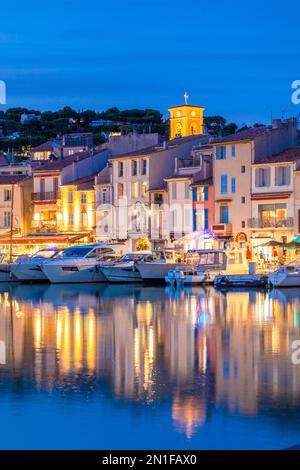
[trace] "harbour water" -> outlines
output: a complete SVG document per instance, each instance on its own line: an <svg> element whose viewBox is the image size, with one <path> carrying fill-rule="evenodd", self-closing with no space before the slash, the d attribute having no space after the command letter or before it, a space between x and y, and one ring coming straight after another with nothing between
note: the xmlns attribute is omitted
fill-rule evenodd
<svg viewBox="0 0 300 470"><path fill-rule="evenodd" d="M300 290L246 291L223 292L203 287L174 291L170 288L120 285L2 285L0 291L0 449L223 449L283 449L300 443L300 366L293 365L291 359L291 343L299 338Z"/></svg>

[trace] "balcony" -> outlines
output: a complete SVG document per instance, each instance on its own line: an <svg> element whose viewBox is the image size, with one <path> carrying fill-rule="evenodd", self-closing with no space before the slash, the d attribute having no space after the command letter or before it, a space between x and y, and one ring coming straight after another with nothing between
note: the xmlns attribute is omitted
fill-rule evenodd
<svg viewBox="0 0 300 470"><path fill-rule="evenodd" d="M263 218L254 218L248 219L248 227L254 229L261 229L280 228L278 229L286 228L290 228L294 227L294 218L292 217L283 218L269 217L265 217Z"/></svg>
<svg viewBox="0 0 300 470"><path fill-rule="evenodd" d="M51 192L40 192L32 193L32 201L35 202L46 202L55 201L58 199L60 199L60 192L58 191L53 191Z"/></svg>
<svg viewBox="0 0 300 470"><path fill-rule="evenodd" d="M232 224L230 223L219 223L217 224L213 224L212 227L212 231L215 235L222 236L231 236L232 234Z"/></svg>

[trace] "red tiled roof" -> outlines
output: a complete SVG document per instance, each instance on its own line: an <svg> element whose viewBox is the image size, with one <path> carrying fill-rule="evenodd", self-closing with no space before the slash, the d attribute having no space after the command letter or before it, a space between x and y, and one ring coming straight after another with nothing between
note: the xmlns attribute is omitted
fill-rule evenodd
<svg viewBox="0 0 300 470"><path fill-rule="evenodd" d="M300 157L300 147L293 147L295 148L290 148L281 152L277 154L275 154L264 159L253 163L255 165L273 163L277 163L292 162L297 161Z"/></svg>
<svg viewBox="0 0 300 470"><path fill-rule="evenodd" d="M251 128L238 132L234 134L231 134L219 140L217 140L211 145L217 145L221 143L231 142L235 142L252 140L260 135L261 135L266 132L268 128L264 126L260 126L262 127L257 127Z"/></svg>
<svg viewBox="0 0 300 470"><path fill-rule="evenodd" d="M50 151L50 153L53 149L53 146L52 141L47 141L38 146L32 148L31 151L31 152L35 153L36 152Z"/></svg>
<svg viewBox="0 0 300 470"><path fill-rule="evenodd" d="M77 186L77 187L79 190L84 189L93 189L95 184L95 176L97 176L98 172L91 175L84 177L78 179L70 182L62 186Z"/></svg>
<svg viewBox="0 0 300 470"><path fill-rule="evenodd" d="M163 143L133 151L125 153L126 154L117 155L110 157L110 160L122 158L126 157L141 156L157 153L171 149L177 146L178 145L191 141L195 140L196 141L204 135L200 134L199 135L195 135L186 137L178 138L170 140L166 143L168 148L163 148Z"/></svg>
<svg viewBox="0 0 300 470"><path fill-rule="evenodd" d="M27 175L0 175L0 185L4 185L9 184L7 185L13 184L17 184L21 182L26 179L27 179L31 178Z"/></svg>
<svg viewBox="0 0 300 470"><path fill-rule="evenodd" d="M42 161L38 168L34 168L33 172L42 172L52 170L60 170L71 164L76 161L85 159L92 156L91 152L90 151L87 151L83 152L77 152L70 156L66 157L62 159L57 159L52 162L48 161L43 164Z"/></svg>

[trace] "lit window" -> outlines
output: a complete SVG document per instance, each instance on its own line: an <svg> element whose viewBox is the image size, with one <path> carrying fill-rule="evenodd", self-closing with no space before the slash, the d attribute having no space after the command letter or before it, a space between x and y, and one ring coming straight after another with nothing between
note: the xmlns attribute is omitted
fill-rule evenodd
<svg viewBox="0 0 300 470"><path fill-rule="evenodd" d="M132 182L132 196L133 198L137 198L139 197L138 186L138 182L134 182L133 184Z"/></svg>
<svg viewBox="0 0 300 470"><path fill-rule="evenodd" d="M148 186L146 182L143 182L142 185L142 196L145 197L147 196L147 192Z"/></svg>

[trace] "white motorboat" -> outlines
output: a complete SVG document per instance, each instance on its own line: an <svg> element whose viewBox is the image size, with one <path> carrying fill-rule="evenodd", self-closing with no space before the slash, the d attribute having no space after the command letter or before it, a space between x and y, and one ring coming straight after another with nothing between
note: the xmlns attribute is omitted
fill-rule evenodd
<svg viewBox="0 0 300 470"><path fill-rule="evenodd" d="M42 271L41 267L41 263L46 260L51 260L60 254L62 250L55 248L48 248L41 250L29 257L19 257L16 262L11 265L11 275L15 277L18 280L24 282L47 282L48 280Z"/></svg>
<svg viewBox="0 0 300 470"><path fill-rule="evenodd" d="M119 254L117 249L121 249L122 244L97 243L97 244L73 246L64 250L62 254L56 258L47 262L42 263L41 267L44 274L51 283L78 283L101 282L106 282L106 279L101 270L101 265L112 261L121 255Z"/></svg>
<svg viewBox="0 0 300 470"><path fill-rule="evenodd" d="M184 261L184 257L182 253L177 250L171 249L158 249L152 251L153 259L149 259L144 262L138 264L138 269L142 277L143 281L154 281L163 282L167 276L170 271L179 270L183 270L191 268L191 261L187 260L187 262Z"/></svg>
<svg viewBox="0 0 300 470"><path fill-rule="evenodd" d="M116 261L106 265L102 265L100 268L105 277L109 282L116 283L131 283L144 282L137 267L137 263L143 263L148 259L154 260L150 252L135 252L133 253L129 253L123 256Z"/></svg>
<svg viewBox="0 0 300 470"><path fill-rule="evenodd" d="M300 257L294 261L283 266L273 272L269 274L268 279L269 283L275 287L300 287Z"/></svg>
<svg viewBox="0 0 300 470"><path fill-rule="evenodd" d="M166 276L165 280L168 284L180 286L190 285L213 284L216 276L234 274L244 275L248 274L249 268L249 264L246 258L246 250L242 249L231 249L227 250L200 250L188 252L186 259L189 265L189 269L183 269L179 266L178 266Z"/></svg>

